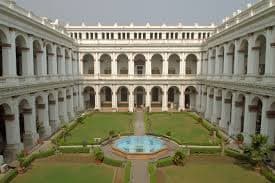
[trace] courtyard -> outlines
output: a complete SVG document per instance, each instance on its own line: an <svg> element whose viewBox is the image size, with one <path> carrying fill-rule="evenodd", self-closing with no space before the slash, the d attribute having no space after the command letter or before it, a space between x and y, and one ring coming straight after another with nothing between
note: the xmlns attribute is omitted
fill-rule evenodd
<svg viewBox="0 0 275 183"><path fill-rule="evenodd" d="M182 144L201 145L213 145L214 143L211 138L209 131L201 125L198 121L193 118L192 114L188 113L184 112L186 113L151 113L147 114L146 127L147 132L152 133L158 135L167 135L171 136L171 138Z"/></svg>
<svg viewBox="0 0 275 183"><path fill-rule="evenodd" d="M69 145L82 145L84 140L87 143L91 144L95 143L95 138L99 138L102 140L108 138L109 136L110 131L113 131L115 135L116 134L128 134L133 132L133 115L130 113L91 113L90 115L86 116L84 120L78 125L73 129L70 131L70 135L66 138L65 143L63 139L61 141L62 144Z"/></svg>
<svg viewBox="0 0 275 183"><path fill-rule="evenodd" d="M162 168L157 169L157 182L162 183L173 183L177 182L186 183L202 183L200 182L209 183L266 183L268 182L265 177L253 171L250 165L245 163L239 162L238 161L228 157L212 156L191 156L187 161L185 165L181 167L182 166L170 166Z"/></svg>

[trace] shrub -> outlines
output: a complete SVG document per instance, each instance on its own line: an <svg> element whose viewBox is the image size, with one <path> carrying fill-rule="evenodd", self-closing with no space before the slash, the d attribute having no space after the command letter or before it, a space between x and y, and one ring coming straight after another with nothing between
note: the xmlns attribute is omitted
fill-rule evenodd
<svg viewBox="0 0 275 183"><path fill-rule="evenodd" d="M267 179L271 182L275 182L275 176L272 171L266 168L262 168L264 169L261 169L261 174L265 176L266 178Z"/></svg>
<svg viewBox="0 0 275 183"><path fill-rule="evenodd" d="M242 135L241 133L237 135L237 139L239 142L243 142L244 140L244 138L243 133Z"/></svg>
<svg viewBox="0 0 275 183"><path fill-rule="evenodd" d="M165 134L170 137L172 135L171 131L169 131Z"/></svg>
<svg viewBox="0 0 275 183"><path fill-rule="evenodd" d="M126 166L125 164L124 177L124 183L130 183L131 179L131 161L127 161Z"/></svg>
<svg viewBox="0 0 275 183"><path fill-rule="evenodd" d="M203 123L203 119L201 118L199 118L197 119L198 123L202 123L201 124Z"/></svg>
<svg viewBox="0 0 275 183"><path fill-rule="evenodd" d="M59 148L58 150L63 153L89 153L89 148L87 147L65 147L63 148Z"/></svg>
<svg viewBox="0 0 275 183"><path fill-rule="evenodd" d="M173 157L173 163L178 166L183 166L185 162L186 156L186 154L182 151L177 151Z"/></svg>
<svg viewBox="0 0 275 183"><path fill-rule="evenodd" d="M115 136L115 131L114 130L110 130L109 133L109 137L111 137L111 138Z"/></svg>
<svg viewBox="0 0 275 183"><path fill-rule="evenodd" d="M14 169L13 170L9 170L0 180L0 183L6 183L10 182L17 176L18 172Z"/></svg>
<svg viewBox="0 0 275 183"><path fill-rule="evenodd" d="M28 167L33 161L37 159L44 158L54 155L55 151L56 150L52 149L50 150L41 152L33 154L27 158L26 158L23 160L22 165L24 167Z"/></svg>
<svg viewBox="0 0 275 183"><path fill-rule="evenodd" d="M217 154L221 153L221 148L201 148L198 147L194 148L190 148L190 153L193 154Z"/></svg>
<svg viewBox="0 0 275 183"><path fill-rule="evenodd" d="M104 157L103 159L103 163L105 163L105 164L117 167L122 167L124 162L125 161L123 161L112 159L108 157ZM97 160L101 161L98 159L97 159ZM102 158L101 156L100 158Z"/></svg>
<svg viewBox="0 0 275 183"><path fill-rule="evenodd" d="M88 143L88 141L87 140L83 140L82 142L82 146L85 147L87 147Z"/></svg>
<svg viewBox="0 0 275 183"><path fill-rule="evenodd" d="M95 160L100 161L102 162L104 159L104 154L102 150L100 149L102 148L94 148L93 151L93 153Z"/></svg>
<svg viewBox="0 0 275 183"><path fill-rule="evenodd" d="M159 167L164 167L168 166L173 165L173 158L169 156L169 157L164 158L160 159L156 162L156 166Z"/></svg>

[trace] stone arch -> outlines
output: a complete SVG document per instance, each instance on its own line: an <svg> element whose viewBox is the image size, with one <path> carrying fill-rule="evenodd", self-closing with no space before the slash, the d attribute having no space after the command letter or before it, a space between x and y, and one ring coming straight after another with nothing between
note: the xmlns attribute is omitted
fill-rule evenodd
<svg viewBox="0 0 275 183"><path fill-rule="evenodd" d="M53 49L52 44L48 43L47 45L46 43L46 65L47 69L46 69L47 71L47 75L51 75L54 74L54 70L53 66L54 68L53 58L54 54L53 56Z"/></svg>
<svg viewBox="0 0 275 183"><path fill-rule="evenodd" d="M154 54L151 58L151 71L152 75L161 75L163 70L163 57L159 54Z"/></svg>
<svg viewBox="0 0 275 183"><path fill-rule="evenodd" d="M177 54L173 54L169 56L168 61L168 74L171 75L179 75L180 69L179 70L180 66L180 60L181 60L179 55Z"/></svg>
<svg viewBox="0 0 275 183"><path fill-rule="evenodd" d="M92 87L89 86L85 87L83 91L83 95L84 105L85 109L89 109L90 108L94 109L95 107L95 91L93 87Z"/></svg>
<svg viewBox="0 0 275 183"><path fill-rule="evenodd" d="M134 60L134 68L135 66L134 71L135 75L145 75L146 67L146 61L147 61L144 55L140 54L136 54L138 55L135 55Z"/></svg>
<svg viewBox="0 0 275 183"><path fill-rule="evenodd" d="M56 132L58 129L58 122L59 122L57 118L58 114L56 114L57 112L57 108L59 108L55 105L57 105L57 100L54 94L53 93L49 93L48 98L48 110L49 120L49 124L52 130L52 132Z"/></svg>
<svg viewBox="0 0 275 183"><path fill-rule="evenodd" d="M37 138L36 133L36 126L33 120L32 119L33 112L34 112L32 107L31 107L30 103L27 99L23 98L19 103L18 107L19 111L19 119L20 135L20 139L23 144L25 149L31 148L36 142Z"/></svg>
<svg viewBox="0 0 275 183"><path fill-rule="evenodd" d="M5 32L0 29L0 46L1 44L0 49L0 77L2 77L3 76L6 69L4 68L7 68L8 56L8 50L6 48L10 47L9 46L7 43L7 38Z"/></svg>
<svg viewBox="0 0 275 183"><path fill-rule="evenodd" d="M94 61L95 61L93 56L90 54L85 54L82 59L83 63L83 74L85 75L90 74L94 74Z"/></svg>
<svg viewBox="0 0 275 183"><path fill-rule="evenodd" d="M112 98L113 92L111 88L112 87L107 86L103 86L100 90L100 97L101 105L103 108L106 107L112 107Z"/></svg>
<svg viewBox="0 0 275 183"><path fill-rule="evenodd" d="M238 51L239 53L240 58L239 59L238 68L240 69L239 74L244 75L246 75L248 71L248 49L249 45L248 40L244 39L241 42L240 46L240 50Z"/></svg>
<svg viewBox="0 0 275 183"><path fill-rule="evenodd" d="M121 54L117 56L117 73L120 75L126 75L130 72L128 70L129 60L128 56L125 54Z"/></svg>
<svg viewBox="0 0 275 183"><path fill-rule="evenodd" d="M235 70L234 72L235 67L234 69L235 59L235 44L233 43L232 42L229 46L229 52L227 53L228 61L228 72L230 75L234 74Z"/></svg>
<svg viewBox="0 0 275 183"><path fill-rule="evenodd" d="M9 104L5 103L4 103L0 105L0 155L3 155L5 161L8 157L10 155L6 153L6 149L8 144L8 140L9 136L14 135L10 133L12 133L12 129L9 127L9 123L14 122L14 115L12 115L12 110Z"/></svg>
<svg viewBox="0 0 275 183"><path fill-rule="evenodd" d="M112 73L112 69L111 64L112 60L111 56L107 54L104 54L100 56L100 74L109 75Z"/></svg>
<svg viewBox="0 0 275 183"><path fill-rule="evenodd" d="M249 105L249 110L251 122L251 128L253 131L253 133L260 134L261 132L262 115L263 104L261 98L257 96L255 96L251 101L251 105Z"/></svg>
<svg viewBox="0 0 275 183"><path fill-rule="evenodd" d="M189 54L186 58L186 71L185 71L187 75L192 74L192 75L196 75L197 73L197 60L198 62L197 56L193 54Z"/></svg>
<svg viewBox="0 0 275 183"><path fill-rule="evenodd" d="M66 99L65 101L66 94L65 92L60 90L59 92L58 90L58 109L59 121L62 123L66 123L67 121L66 106L67 108L66 103Z"/></svg>
<svg viewBox="0 0 275 183"><path fill-rule="evenodd" d="M217 73L222 74L224 74L224 63L225 53L224 46L221 46L219 49L219 55L218 53L219 60L218 58L219 62L219 65L218 63L219 67L216 69L220 69L218 70L219 72Z"/></svg>
<svg viewBox="0 0 275 183"><path fill-rule="evenodd" d="M125 86L120 86L117 90L117 104L118 108L125 108L126 111L128 111L129 103L129 91L127 87Z"/></svg>
<svg viewBox="0 0 275 183"><path fill-rule="evenodd" d="M161 108L162 106L162 104L163 100L162 102L163 89L159 86L153 86L151 89L150 93L151 95L151 108Z"/></svg>
<svg viewBox="0 0 275 183"><path fill-rule="evenodd" d="M36 126L36 130L39 135L40 139L41 138L45 135L44 122L44 116L45 104L42 96L37 96L35 99L35 107L36 111L35 114L36 114L35 118Z"/></svg>
<svg viewBox="0 0 275 183"><path fill-rule="evenodd" d="M62 59L63 55L62 54L61 49L58 45L56 48L56 55L57 69L57 74L60 75L62 74Z"/></svg>
<svg viewBox="0 0 275 183"><path fill-rule="evenodd" d="M224 111L223 109L224 114L222 114L224 117L224 119L223 119L221 127L226 131L228 132L232 119L231 121L232 105L232 99L233 95L231 91L225 91L224 99L223 103L224 101Z"/></svg>
<svg viewBox="0 0 275 183"><path fill-rule="evenodd" d="M265 36L261 34L256 39L255 43L255 47L251 49L253 49L255 53L255 63L253 63L253 65L255 64L255 70L257 75L264 75L265 73L266 55L266 38Z"/></svg>
<svg viewBox="0 0 275 183"><path fill-rule="evenodd" d="M142 86L137 86L134 90L134 104L136 108L144 108L145 106L146 89Z"/></svg>
<svg viewBox="0 0 275 183"><path fill-rule="evenodd" d="M70 69L71 62L70 64L71 55L69 54L69 50L65 48L65 74L69 75L68 74L72 71L70 71L71 67Z"/></svg>
<svg viewBox="0 0 275 183"><path fill-rule="evenodd" d="M174 110L172 109L174 109L178 110L179 108L180 95L180 91L179 87L175 86L172 86L168 88L168 94L167 92L168 100L168 105L167 103L168 107L167 105L168 109Z"/></svg>
<svg viewBox="0 0 275 183"><path fill-rule="evenodd" d="M191 110L195 110L196 102L196 96L198 92L197 91L195 87L193 86L188 86L187 88L186 86L185 93L185 109Z"/></svg>
<svg viewBox="0 0 275 183"><path fill-rule="evenodd" d="M33 43L33 71L34 75L36 75L37 76L42 74L42 48L41 44L39 40L34 40Z"/></svg>
<svg viewBox="0 0 275 183"><path fill-rule="evenodd" d="M27 56L27 51L29 51L29 48L25 47L27 46L25 37L21 35L18 35L15 40L16 46L16 68L17 76L22 76L27 74L27 67L28 63Z"/></svg>

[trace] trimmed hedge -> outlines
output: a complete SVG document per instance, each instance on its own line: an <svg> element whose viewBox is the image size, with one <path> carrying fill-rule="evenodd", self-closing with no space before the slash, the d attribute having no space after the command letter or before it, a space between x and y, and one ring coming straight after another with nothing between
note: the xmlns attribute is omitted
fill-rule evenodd
<svg viewBox="0 0 275 183"><path fill-rule="evenodd" d="M242 154L241 153L231 149L225 149L225 155L226 155L233 158L243 161L249 161L249 159L246 155Z"/></svg>
<svg viewBox="0 0 275 183"><path fill-rule="evenodd" d="M124 183L130 183L131 179L131 161L127 161L126 166L125 164L124 177Z"/></svg>
<svg viewBox="0 0 275 183"><path fill-rule="evenodd" d="M164 158L160 159L157 161L156 161L155 165L156 163L156 167L163 167L170 166L174 164L173 162L173 158L169 156L169 157Z"/></svg>
<svg viewBox="0 0 275 183"><path fill-rule="evenodd" d="M65 147L63 148L59 147L58 150L63 153L88 153L90 152L90 148L88 147Z"/></svg>
<svg viewBox="0 0 275 183"><path fill-rule="evenodd" d="M220 154L222 150L220 149L222 148L190 148L190 154Z"/></svg>
<svg viewBox="0 0 275 183"><path fill-rule="evenodd" d="M10 182L16 177L18 173L17 170L14 169L9 171L0 179L0 183L6 183Z"/></svg>
<svg viewBox="0 0 275 183"><path fill-rule="evenodd" d="M272 182L275 182L275 176L272 171L267 168L263 168L261 171L261 174L265 176L265 178Z"/></svg>
<svg viewBox="0 0 275 183"><path fill-rule="evenodd" d="M112 159L108 157L104 156L103 163L109 165L117 167L123 167L124 163L124 161Z"/></svg>
<svg viewBox="0 0 275 183"><path fill-rule="evenodd" d="M22 164L24 167L28 167L35 159L45 158L51 156L55 154L55 151L52 149L50 150L38 153L33 154L30 156L26 158L25 159Z"/></svg>
<svg viewBox="0 0 275 183"><path fill-rule="evenodd" d="M157 173L157 168L154 163L149 163L148 166L148 171L150 179L150 183L157 183L157 178L156 171Z"/></svg>

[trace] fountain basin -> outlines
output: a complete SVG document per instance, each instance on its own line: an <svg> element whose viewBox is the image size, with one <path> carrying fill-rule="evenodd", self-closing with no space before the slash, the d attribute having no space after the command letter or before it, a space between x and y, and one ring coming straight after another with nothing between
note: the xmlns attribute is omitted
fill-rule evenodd
<svg viewBox="0 0 275 183"><path fill-rule="evenodd" d="M144 159L142 160L149 159L154 159L159 157L167 153L168 151L167 147L164 141L158 138L151 136L130 136L126 137L123 137L115 141L112 146L112 149L114 153L127 159Z"/></svg>

